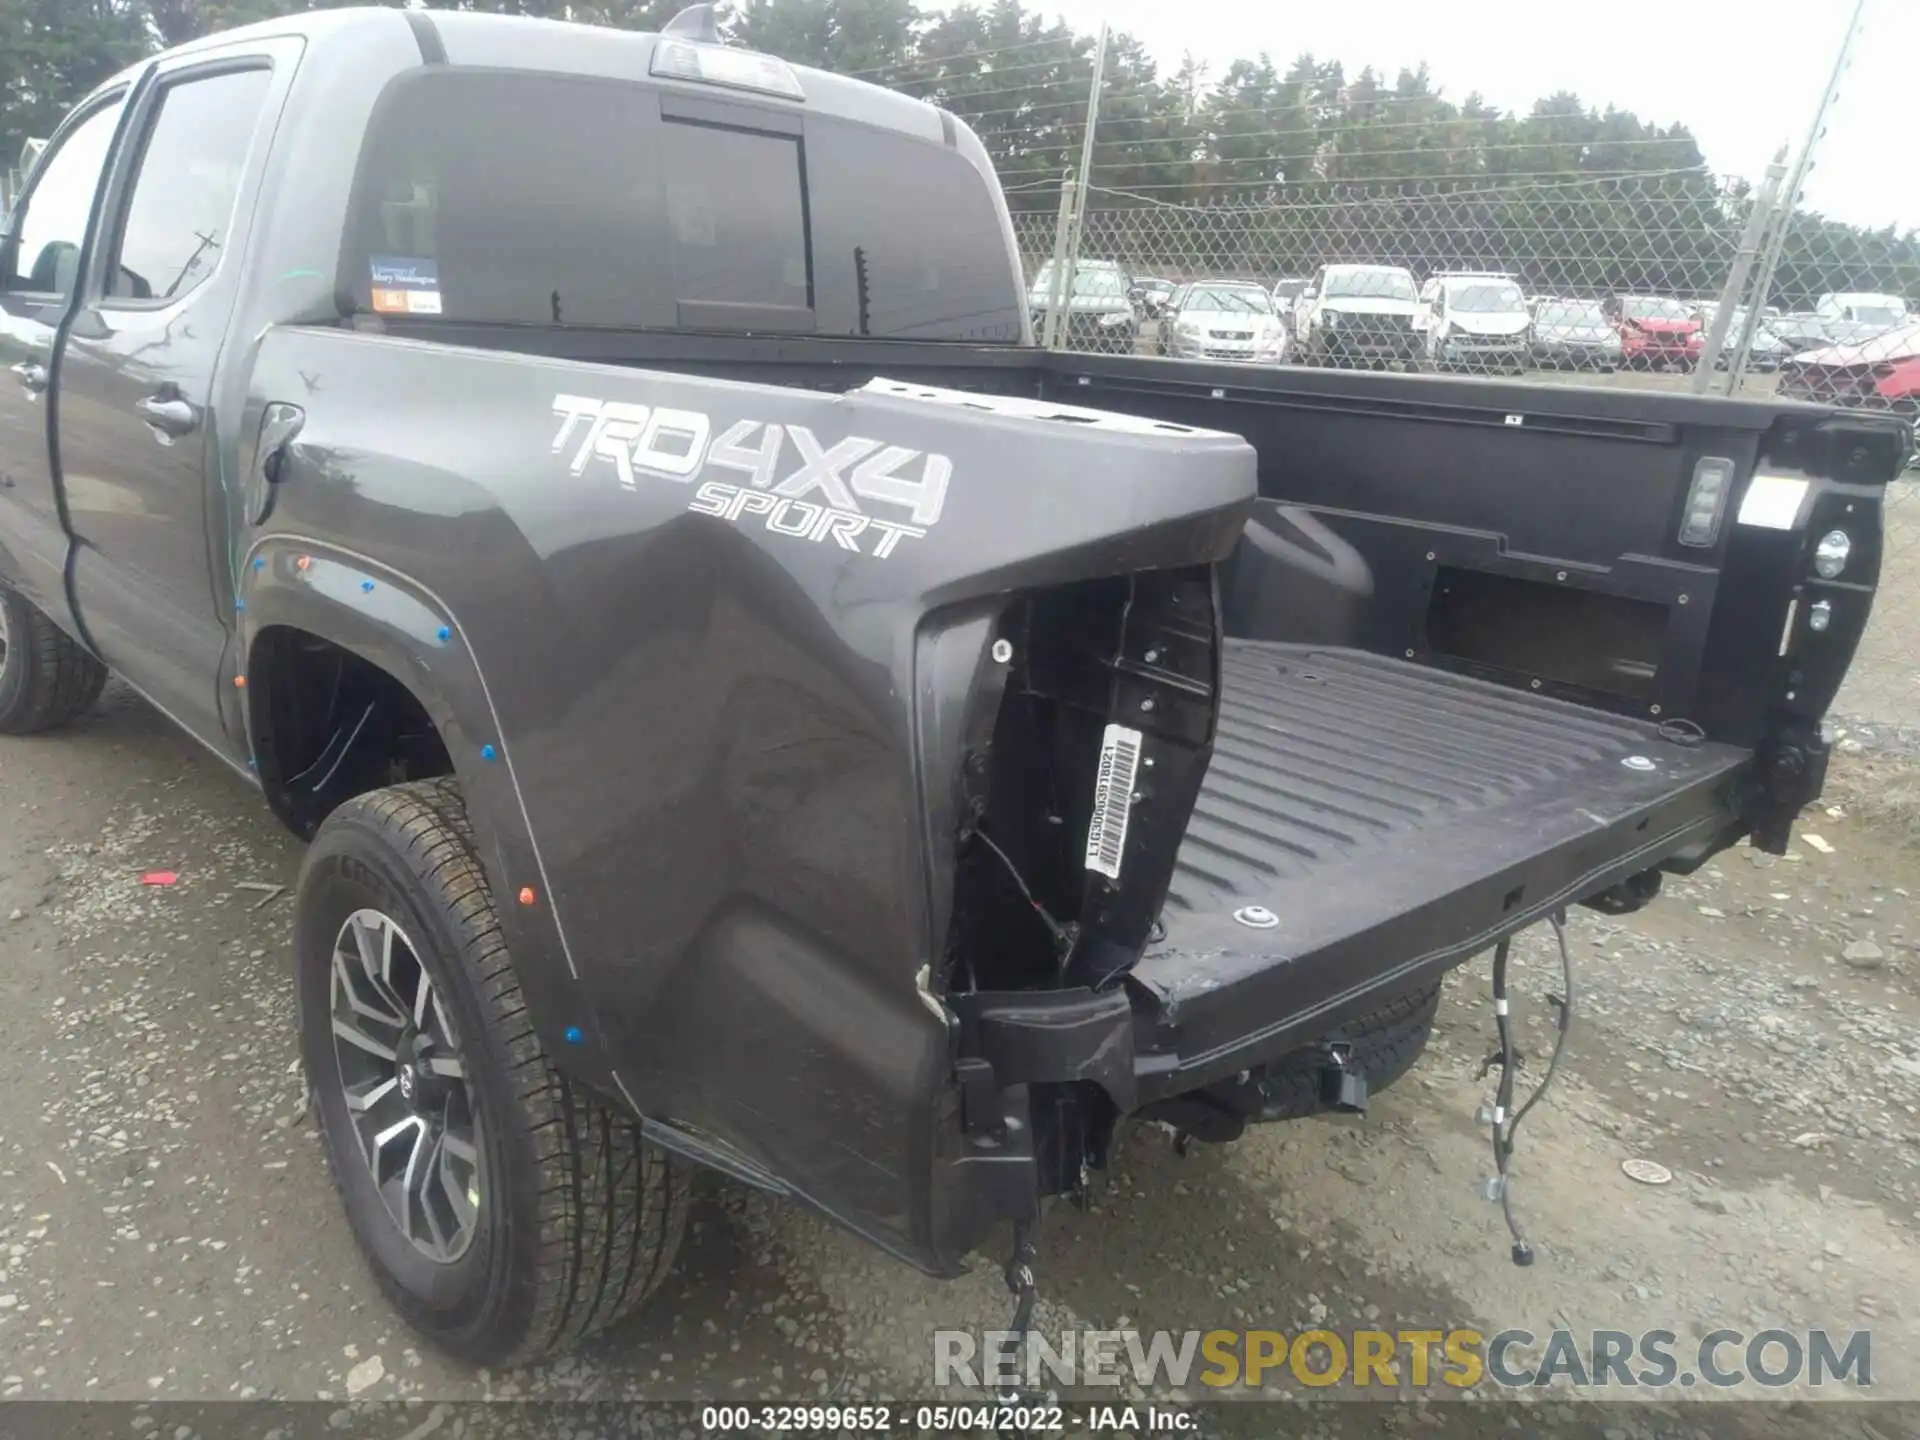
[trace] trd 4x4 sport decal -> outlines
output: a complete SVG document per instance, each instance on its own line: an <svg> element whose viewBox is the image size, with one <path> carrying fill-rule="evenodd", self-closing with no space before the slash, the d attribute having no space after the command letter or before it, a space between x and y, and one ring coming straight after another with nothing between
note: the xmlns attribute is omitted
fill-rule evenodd
<svg viewBox="0 0 1920 1440"><path fill-rule="evenodd" d="M941 516L952 472L950 458L855 435L824 445L808 427L740 419L715 437L710 416L701 412L558 394L551 407L561 422L551 445L555 455L571 452L570 471L582 476L595 461L611 465L623 487L636 489L642 474L693 487L687 509L740 523L757 520L770 532L885 559L903 538L922 538ZM739 474L745 483L705 478L715 469Z"/></svg>

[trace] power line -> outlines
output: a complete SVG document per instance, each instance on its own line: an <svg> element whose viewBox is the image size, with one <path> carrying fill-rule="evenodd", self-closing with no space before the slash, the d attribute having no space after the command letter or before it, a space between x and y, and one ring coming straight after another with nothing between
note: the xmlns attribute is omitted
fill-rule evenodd
<svg viewBox="0 0 1920 1440"><path fill-rule="evenodd" d="M1298 180L1216 180L1200 178L1187 182L1129 186L1130 191L1171 190L1178 191L1238 189L1282 189L1312 186L1400 186L1410 184L1437 184L1503 185L1511 181L1536 181L1572 185L1701 176L1706 173L1703 167L1651 171L1631 170L1569 174L1557 171L1515 172L1428 176L1394 176L1313 178ZM1355 196L1327 203L1348 204L1378 202L1400 203L1452 199L1469 192L1448 190L1422 194L1387 193ZM1035 182L1037 186L1059 182L1049 171L1012 171L998 176L1002 183L1038 175L1052 177ZM1100 192L1117 188L1093 183L1089 188Z"/></svg>
<svg viewBox="0 0 1920 1440"><path fill-rule="evenodd" d="M1051 37L993 49L976 50L925 59L906 59L866 69L834 72L845 78L860 78L887 70L906 70L942 65L961 60L975 60L1030 50L1049 45L1061 47L1063 53L1059 58L1020 66L997 66L984 73L991 75L1014 73L1021 70L1052 67L1081 57L1072 48L1078 37ZM913 82L933 83L938 77L916 77Z"/></svg>
<svg viewBox="0 0 1920 1440"><path fill-rule="evenodd" d="M1574 118L1562 116L1517 116L1502 114L1475 116L1435 115L1419 119L1375 122L1364 121L1351 127L1352 133L1462 126L1512 126L1535 123L1545 123ZM1084 90L1080 95L970 112L958 108L958 102L990 97L994 92L952 97L954 102L945 106L964 119L973 120L1005 114L1022 114L1038 108L1076 107L1085 103ZM1200 113L1190 130L1196 140L1220 133L1220 122L1247 115L1266 116L1272 112L1266 107L1247 106L1229 110ZM1679 142L1693 137L1652 136L1629 139L1611 138L1551 143L1619 144L1644 143L1648 139ZM1319 134L1324 130L1341 128L1337 120L1329 125L1244 133L1266 135ZM1125 92L1103 102L1102 121L1108 120L1106 106L1124 101ZM1025 87L1012 87L1003 93L1018 93ZM1121 119L1160 118L1134 116Z"/></svg>
<svg viewBox="0 0 1920 1440"><path fill-rule="evenodd" d="M1407 150L1337 150L1333 153L1352 156L1423 153L1440 150L1483 151L1523 149L1566 148L1590 149L1611 145L1697 145L1693 137L1649 137L1635 140L1553 140L1503 142L1491 145L1481 144L1471 138ZM1321 134L1328 144L1390 128L1381 127L1344 128L1230 132L1196 135L1191 142L1197 145L1215 145L1221 142ZM1183 137L1141 137L1096 141L1095 149L1110 145L1134 145L1176 143Z"/></svg>
<svg viewBox="0 0 1920 1440"><path fill-rule="evenodd" d="M1434 132L1437 143L1428 146L1381 150L1336 148L1332 153L1348 157L1570 148L1590 151L1612 147L1699 146L1693 136L1665 136L1556 138L1485 143L1472 131L1460 135L1450 127L1479 125L1485 122L1458 119L1372 124L1348 128L1335 123L1327 126L1245 131L1225 130L1212 126L1187 133L1096 139L1094 149L1164 145L1183 146L1198 150L1228 142L1312 137L1331 145L1383 132L1405 130ZM942 106L971 125L999 116L1031 117L1041 111L1064 107L1069 113L1040 122L1047 128L1075 129L1073 110L1084 103L1083 97L973 112L951 103ZM1103 112L1103 121L1122 124L1153 120L1153 116L1109 116ZM1497 122L1508 127L1528 122L1509 120Z"/></svg>
<svg viewBox="0 0 1920 1440"><path fill-rule="evenodd" d="M1404 183L1408 180L1530 180L1534 182L1510 188L1535 191L1591 184L1612 183L1632 179L1658 179L1700 174L1696 169L1651 171L1625 171L1574 177L1555 172L1539 172L1493 177L1405 177L1401 180L1381 179L1382 184ZM1257 212L1270 207L1247 203L1232 205L1199 205L1157 200L1141 192L1153 190L1190 190L1194 188L1215 188L1218 182L1204 182L1198 185L1151 185L1126 188L1090 185L1089 192L1139 199L1156 207L1204 213L1240 214ZM1450 201L1503 196L1508 188L1484 186L1424 195L1385 195L1317 201L1288 202L1288 210L1344 208L1371 200L1390 202ZM1356 181L1310 181L1302 182L1271 182L1274 187L1291 184L1352 184ZM1266 186L1269 182L1225 182L1216 188Z"/></svg>
<svg viewBox="0 0 1920 1440"><path fill-rule="evenodd" d="M1186 156L1168 159L1100 160L1092 167L1095 177L1102 170L1194 165L1242 166L1270 162L1271 157L1255 157ZM1441 181L1454 178L1481 178L1477 176L1424 175L1328 176L1315 175L1294 179L1266 178L1228 183L1285 185L1343 183L1390 183L1424 180ZM1409 156L1444 157L1453 152L1440 147L1362 152L1340 152L1313 159L1364 160ZM1476 148L1467 154L1476 155L1536 148L1531 146L1492 146ZM1659 173L1674 174L1707 174L1707 167L1703 161L1696 166L1678 167ZM1000 179L1022 179L1047 173L1040 170L1015 170L1001 175ZM1587 175L1648 173L1641 171L1587 171ZM1507 173L1564 174L1568 171L1508 172Z"/></svg>

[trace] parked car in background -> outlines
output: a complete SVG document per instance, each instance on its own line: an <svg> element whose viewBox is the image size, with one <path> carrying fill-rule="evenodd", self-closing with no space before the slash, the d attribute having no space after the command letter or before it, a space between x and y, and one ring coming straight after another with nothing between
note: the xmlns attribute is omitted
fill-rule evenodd
<svg viewBox="0 0 1920 1440"><path fill-rule="evenodd" d="M1132 353L1139 335L1138 290L1123 267L1112 261L1082 260L1071 268L1071 295L1065 299L1066 320L1061 340L1065 348L1100 353ZM1053 260L1042 262L1028 295L1036 337L1043 331L1049 307L1053 304Z"/></svg>
<svg viewBox="0 0 1920 1440"><path fill-rule="evenodd" d="M1506 272L1450 270L1432 272L1420 288L1418 295L1421 309L1415 315L1414 328L1424 335L1428 328L1434 301L1438 298L1441 286L1446 281L1471 279L1509 282L1519 286L1519 277ZM1530 305L1530 300L1523 300L1524 304Z"/></svg>
<svg viewBox="0 0 1920 1440"><path fill-rule="evenodd" d="M1853 408L1889 410L1920 423L1920 323L1914 323L1864 342L1832 346L1794 355L1781 366L1778 394L1782 397Z"/></svg>
<svg viewBox="0 0 1920 1440"><path fill-rule="evenodd" d="M1618 294L1607 297L1604 308L1621 340L1623 364L1640 368L1662 368L1671 366L1690 370L1697 362L1703 348L1702 330L1686 303L1672 297Z"/></svg>
<svg viewBox="0 0 1920 1440"><path fill-rule="evenodd" d="M1546 297L1537 299L1531 308L1530 351L1534 364L1547 368L1570 368L1612 372L1621 365L1623 349L1619 334L1600 301L1589 299Z"/></svg>
<svg viewBox="0 0 1920 1440"><path fill-rule="evenodd" d="M1170 306L1163 316L1161 352L1173 358L1279 363L1286 357L1289 337L1268 292L1259 284L1231 282L1199 282L1180 288L1178 306Z"/></svg>
<svg viewBox="0 0 1920 1440"><path fill-rule="evenodd" d="M1815 303L1814 314L1821 322L1826 341L1833 345L1863 343L1907 326L1915 320L1902 296L1866 291L1822 294Z"/></svg>
<svg viewBox="0 0 1920 1440"><path fill-rule="evenodd" d="M1296 310L1300 296L1312 281L1305 277L1292 277L1280 280L1273 287L1271 293L1276 312L1292 337L1295 332Z"/></svg>
<svg viewBox="0 0 1920 1440"><path fill-rule="evenodd" d="M1436 368L1461 366L1475 369L1523 372L1527 364L1531 321L1520 286L1512 279L1492 276L1448 276L1433 282L1434 294L1424 310L1426 359Z"/></svg>
<svg viewBox="0 0 1920 1440"><path fill-rule="evenodd" d="M1178 287L1178 283L1166 279L1146 277L1135 277L1134 283L1140 294L1140 306L1146 318L1157 318L1163 313L1167 302Z"/></svg>
<svg viewBox="0 0 1920 1440"><path fill-rule="evenodd" d="M1772 320L1763 315L1752 331L1747 369L1759 373L1772 373L1797 348L1774 331ZM1748 321L1748 307L1741 306L1734 309L1728 324L1722 349L1716 360L1715 369L1728 369ZM1718 307L1712 302L1705 302L1695 308L1694 317L1700 329L1703 351L1705 340L1714 322Z"/></svg>
<svg viewBox="0 0 1920 1440"><path fill-rule="evenodd" d="M1778 314L1769 320L1770 329L1794 352L1822 347L1834 343L1828 333L1826 322L1811 312L1802 311Z"/></svg>
<svg viewBox="0 0 1920 1440"><path fill-rule="evenodd" d="M1417 291L1411 274L1405 267L1361 264L1322 265L1299 298L1295 321L1295 359L1308 364L1344 364L1376 366L1392 363L1417 364L1422 354L1422 341L1413 324L1418 307Z"/></svg>

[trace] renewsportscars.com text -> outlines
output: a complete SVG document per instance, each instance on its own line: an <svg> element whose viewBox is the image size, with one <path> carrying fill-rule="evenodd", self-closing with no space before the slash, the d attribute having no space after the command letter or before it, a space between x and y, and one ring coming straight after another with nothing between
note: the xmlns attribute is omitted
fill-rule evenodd
<svg viewBox="0 0 1920 1440"><path fill-rule="evenodd" d="M1711 1330L1696 1341L1667 1330L1574 1332L1557 1330L1543 1336L1518 1328L1488 1334L1466 1329L1312 1330L1288 1333L1275 1330L1159 1332L1069 1331L1054 1338L1030 1331L1023 1346L1014 1332L934 1332L935 1386L1004 1387L1171 1386L1196 1385L1220 1392L1276 1386L1424 1387L1530 1389L1561 1385L1582 1388L1714 1389L1845 1386L1864 1391L1872 1386L1871 1331Z"/></svg>

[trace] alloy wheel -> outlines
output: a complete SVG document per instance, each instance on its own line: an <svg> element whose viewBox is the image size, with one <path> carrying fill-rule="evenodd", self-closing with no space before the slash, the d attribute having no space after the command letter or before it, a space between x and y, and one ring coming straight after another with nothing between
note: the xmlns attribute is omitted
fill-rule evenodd
<svg viewBox="0 0 1920 1440"><path fill-rule="evenodd" d="M333 944L330 1007L339 1085L364 1158L391 1218L414 1247L432 1260L450 1264L466 1252L476 1231L481 1203L480 1130L455 1029L413 942L396 922L378 910L361 909L348 916Z"/></svg>

